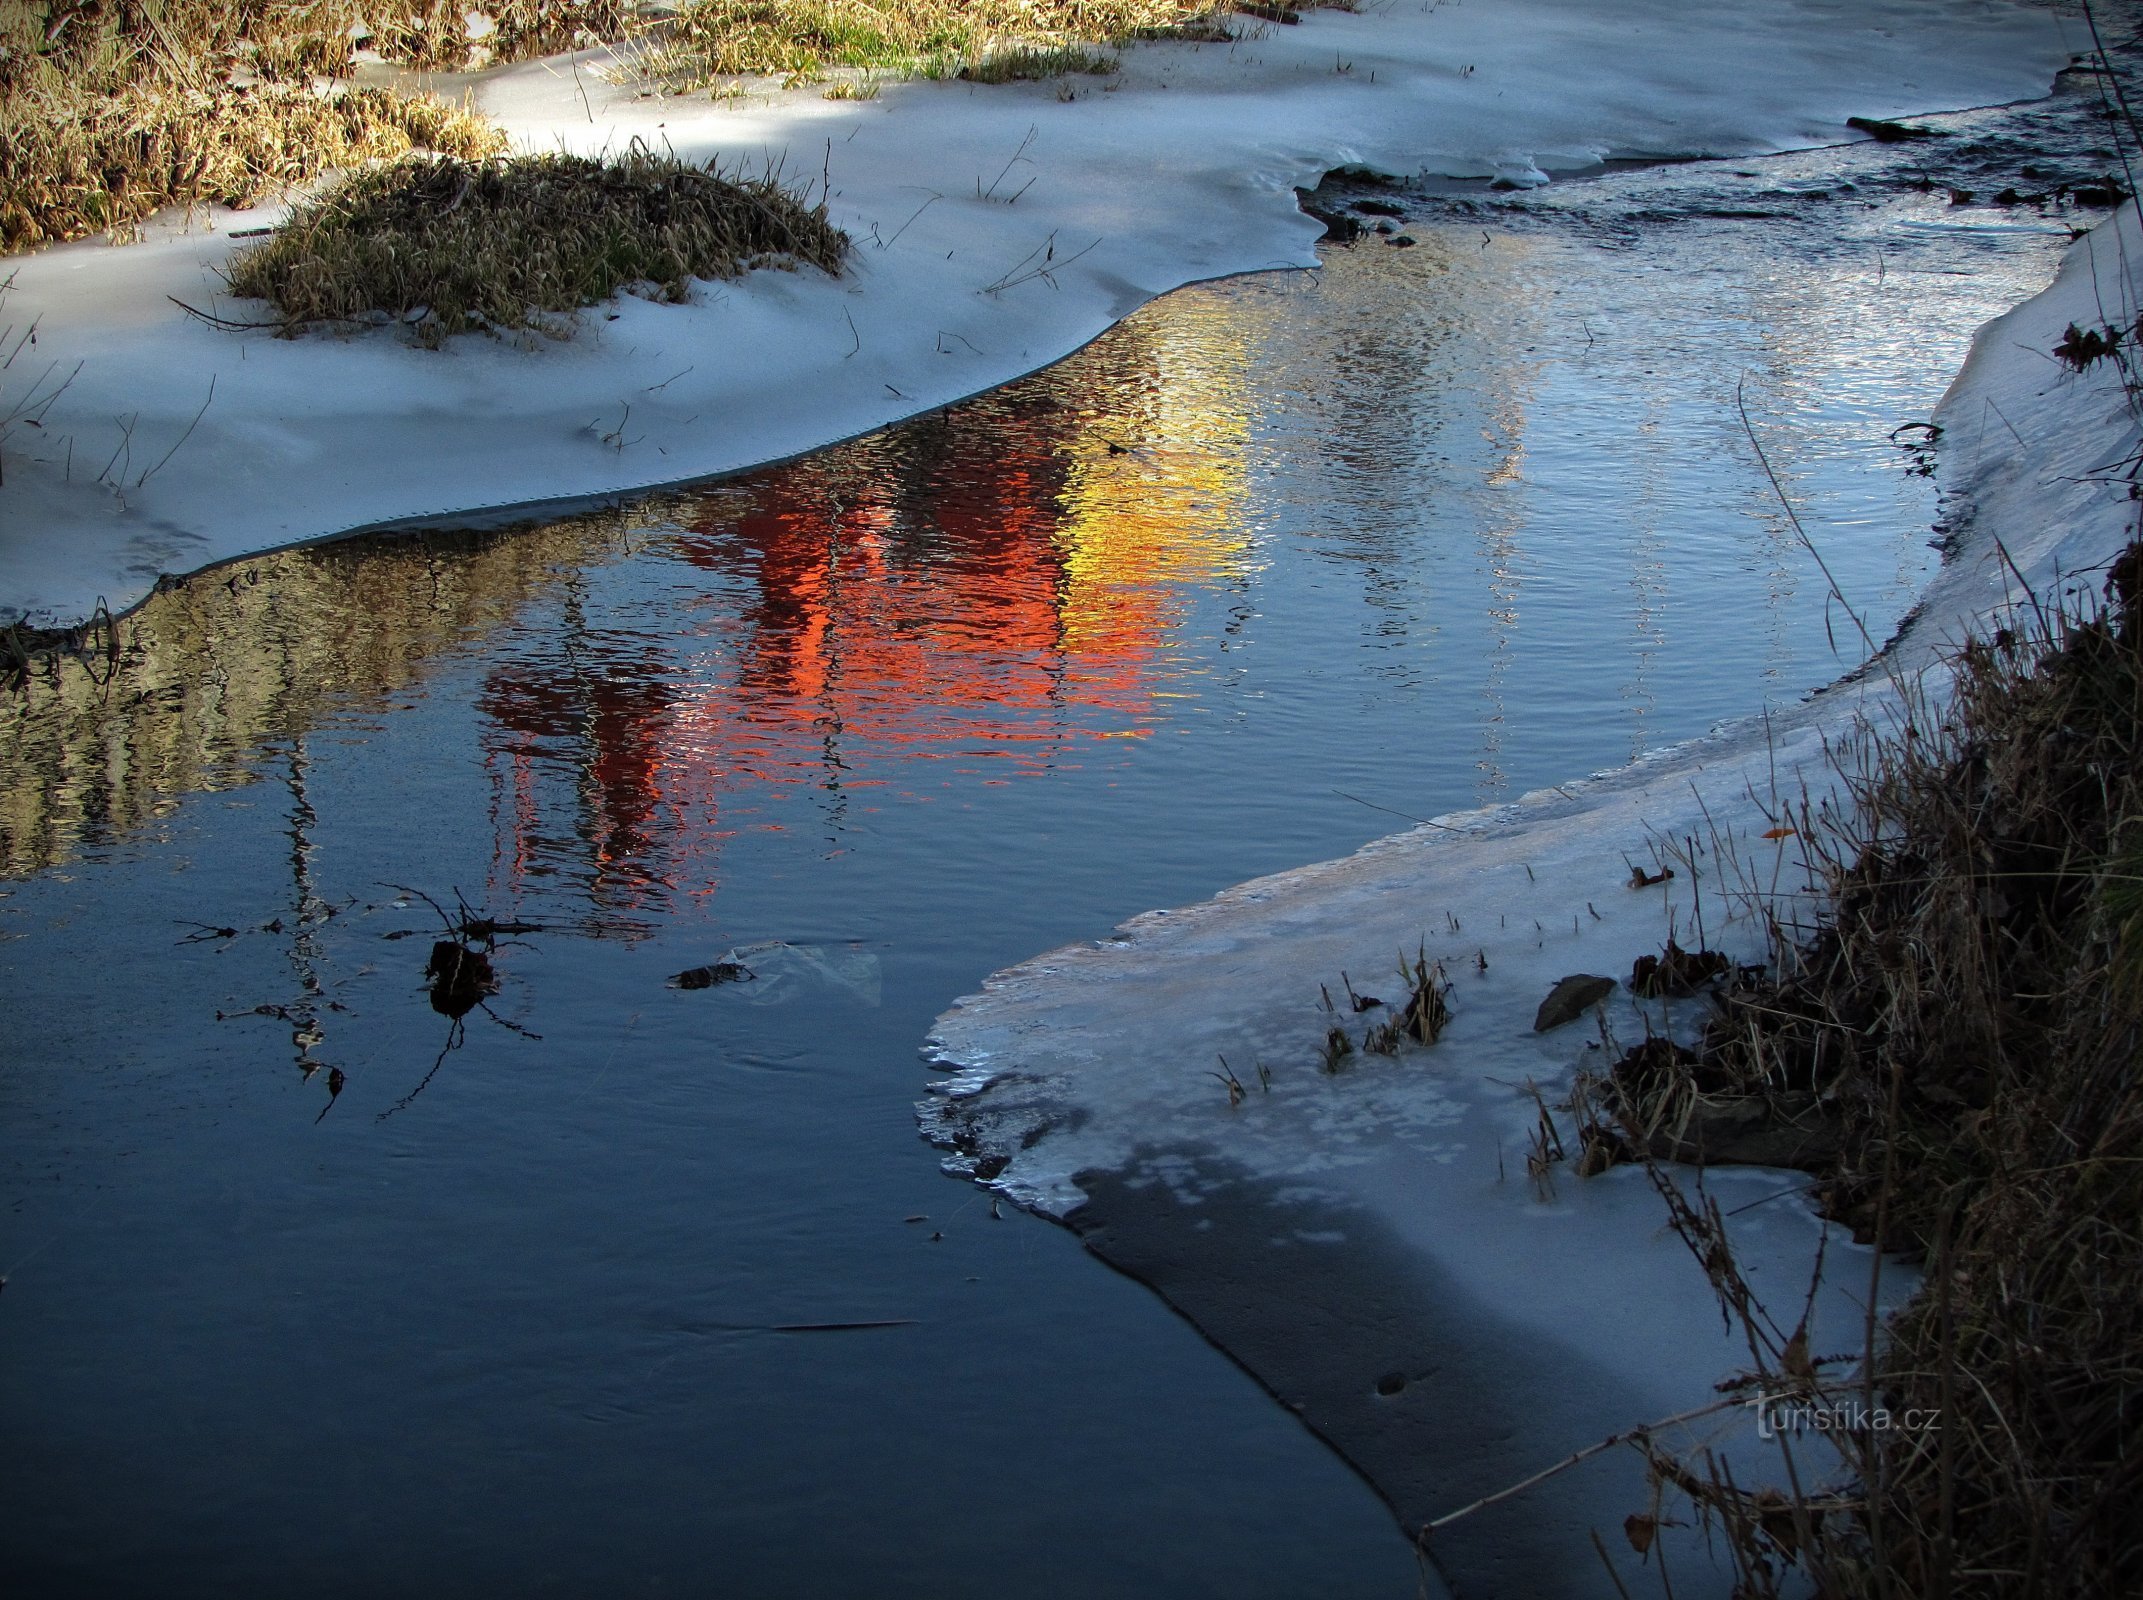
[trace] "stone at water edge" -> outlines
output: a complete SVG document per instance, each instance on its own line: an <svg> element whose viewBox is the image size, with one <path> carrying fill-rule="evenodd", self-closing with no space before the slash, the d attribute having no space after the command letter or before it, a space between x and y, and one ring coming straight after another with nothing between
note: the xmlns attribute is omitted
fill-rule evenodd
<svg viewBox="0 0 2143 1600"><path fill-rule="evenodd" d="M1539 1006L1533 1025L1534 1032L1547 1032L1577 1019L1611 994L1618 985L1612 977L1576 973L1559 979Z"/></svg>

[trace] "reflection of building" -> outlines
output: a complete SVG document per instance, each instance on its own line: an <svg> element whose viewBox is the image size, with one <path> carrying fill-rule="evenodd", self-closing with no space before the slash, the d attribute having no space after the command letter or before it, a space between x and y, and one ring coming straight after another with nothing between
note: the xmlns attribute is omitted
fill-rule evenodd
<svg viewBox="0 0 2143 1600"><path fill-rule="evenodd" d="M498 822L501 847L509 851L507 876L516 888L532 863L565 841L552 841L548 851L541 836L540 775L549 760L574 768L583 850L567 848L570 855L587 857L600 880L642 872L656 831L666 691L656 650L626 655L611 641L580 638L564 670L494 669L486 678L477 706L487 723L487 757L497 790L502 784L509 802Z"/></svg>
<svg viewBox="0 0 2143 1600"><path fill-rule="evenodd" d="M496 667L480 698L497 801L503 888L569 854L614 909L666 891L704 892L714 876L701 858L770 803L807 787L836 809L851 791L897 782L896 766L925 759L1000 776L1045 771L1091 737L1143 732L1166 638L1191 605L1190 588L1240 570L1241 408L1198 404L1233 392L1236 372L1201 348L1202 372L1155 376L1156 351L1132 326L1057 368L980 400L692 498L662 550L707 577L670 617L602 627L585 615L597 603L576 591L555 656ZM541 775L555 761L573 771L571 818L557 821Z"/></svg>

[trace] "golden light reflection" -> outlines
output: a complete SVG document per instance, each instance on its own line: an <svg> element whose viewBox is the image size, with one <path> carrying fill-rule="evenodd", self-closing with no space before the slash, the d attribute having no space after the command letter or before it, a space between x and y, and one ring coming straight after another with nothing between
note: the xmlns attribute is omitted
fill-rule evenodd
<svg viewBox="0 0 2143 1600"><path fill-rule="evenodd" d="M1151 634L1173 623L1180 586L1240 576L1246 570L1248 482L1244 467L1252 431L1247 377L1252 357L1236 322L1225 325L1232 339L1169 322L1149 343L1155 380L1111 413L1111 423L1136 425L1136 444L1101 426L1083 429L1067 440L1068 470L1059 540L1067 584L1061 608L1067 649L1121 649L1128 635Z"/></svg>
<svg viewBox="0 0 2143 1600"><path fill-rule="evenodd" d="M1489 638L1481 694L1488 707L1481 721L1480 752L1476 760L1478 796L1485 802L1509 786L1504 759L1507 708L1506 689L1519 638L1525 555L1524 536L1530 522L1522 496L1527 488L1524 471L1527 424L1539 370L1537 363L1509 362L1486 368L1482 398L1485 412L1483 437L1496 458L1482 481L1487 492L1475 538L1479 565L1486 582L1486 615Z"/></svg>

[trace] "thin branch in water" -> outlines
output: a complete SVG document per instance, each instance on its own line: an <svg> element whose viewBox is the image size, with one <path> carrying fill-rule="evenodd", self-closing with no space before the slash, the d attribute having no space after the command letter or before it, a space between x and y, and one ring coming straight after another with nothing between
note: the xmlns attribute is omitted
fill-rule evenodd
<svg viewBox="0 0 2143 1600"><path fill-rule="evenodd" d="M1844 595L1834 575L1802 524L1753 427L1745 403L1746 373L1737 384L1736 400L1738 412L1746 435L1797 536L1822 571L1834 597L1858 630L1871 656L1880 653L1865 624Z"/></svg>
<svg viewBox="0 0 2143 1600"><path fill-rule="evenodd" d="M1523 1480L1424 1524L1421 1531L1423 1537L1498 1503L1509 1499L1569 1469L1622 1444L1648 1440L1657 1431L1747 1404L1741 1396L1731 1396L1617 1433L1574 1452L1560 1461Z"/></svg>
<svg viewBox="0 0 2143 1600"><path fill-rule="evenodd" d="M405 896L421 899L435 911L448 933L458 933L456 926L437 901L423 891L390 882L381 881L380 886L392 889Z"/></svg>
<svg viewBox="0 0 2143 1600"><path fill-rule="evenodd" d="M446 1040L431 1067L413 1089L393 1105L378 1114L376 1121L384 1121L403 1110L422 1094L439 1071L448 1055L462 1043L465 1037L465 1027L461 1018L451 1020Z"/></svg>
<svg viewBox="0 0 2143 1600"><path fill-rule="evenodd" d="M1026 152L1032 145L1038 134L1038 127L1031 125L1025 137L1018 148L986 190L982 188L979 175L977 181L978 199L985 200L992 198L998 186L1014 167L1024 160Z"/></svg>
<svg viewBox="0 0 2143 1600"><path fill-rule="evenodd" d="M187 428L169 450L154 466L145 470L136 481L135 487L138 491L147 480L172 458L188 439L212 402L215 390L216 375L212 374L207 396Z"/></svg>
<svg viewBox="0 0 2143 1600"><path fill-rule="evenodd" d="M1375 810L1399 817L1417 824L1454 832L1465 831L1429 819L1425 819L1393 808L1368 801L1350 793L1333 788L1332 792L1341 797Z"/></svg>

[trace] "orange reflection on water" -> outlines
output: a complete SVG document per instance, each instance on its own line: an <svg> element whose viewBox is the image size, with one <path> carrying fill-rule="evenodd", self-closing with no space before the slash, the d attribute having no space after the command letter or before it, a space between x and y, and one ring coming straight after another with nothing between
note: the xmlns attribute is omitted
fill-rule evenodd
<svg viewBox="0 0 2143 1600"><path fill-rule="evenodd" d="M1201 589L1245 571L1243 443L1240 363L1207 349L1200 375L1110 372L1141 349L1126 338L996 396L707 493L689 507L662 552L708 578L674 635L592 625L580 595L568 600L561 648L494 668L480 698L499 835L496 888L512 894L532 874L589 870L606 904L641 905L668 892L708 893L720 844L743 827L779 827L771 808L807 789L838 806L849 791L897 783L901 764L935 760L987 783L1064 767L1085 740L1146 734L1160 718L1155 689L1170 678L1169 648Z"/></svg>

